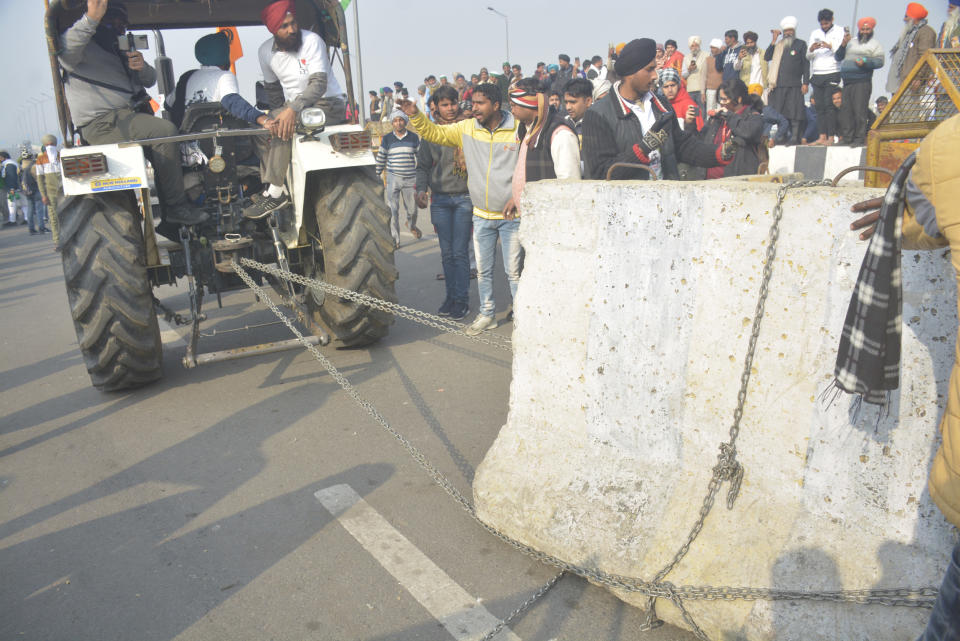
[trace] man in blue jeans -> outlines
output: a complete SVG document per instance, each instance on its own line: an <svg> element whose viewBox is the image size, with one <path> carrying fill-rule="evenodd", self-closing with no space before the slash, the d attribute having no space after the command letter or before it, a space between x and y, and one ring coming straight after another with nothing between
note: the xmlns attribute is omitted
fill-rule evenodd
<svg viewBox="0 0 960 641"><path fill-rule="evenodd" d="M466 168L462 152L458 149L422 141L417 154L416 199L418 207L426 207L429 201L427 190L432 192L431 220L438 236L446 290L445 299L438 312L439 316L448 316L456 320L464 319L469 310L469 246L472 230L472 204L468 192ZM437 113L437 124L451 124L463 119L457 90L448 84L437 88L429 99Z"/></svg>
<svg viewBox="0 0 960 641"><path fill-rule="evenodd" d="M473 118L445 125L434 124L408 100L399 102L399 107L411 118L411 122L423 140L462 150L468 177L468 188L473 208L474 230L474 245L477 263L480 306L478 315L464 332L469 335L477 335L484 331L497 327L493 289L493 277L497 240L501 243L504 265L512 298L516 296L522 265L522 250L519 239L519 220L507 218L504 211L512 195L513 173L518 159L517 122L512 114L501 109L503 98L496 84L479 84L474 90L472 101Z"/></svg>

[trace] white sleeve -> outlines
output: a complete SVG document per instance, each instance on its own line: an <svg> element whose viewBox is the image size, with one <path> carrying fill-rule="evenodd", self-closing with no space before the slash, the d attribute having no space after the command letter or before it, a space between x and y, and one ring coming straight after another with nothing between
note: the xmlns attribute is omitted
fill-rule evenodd
<svg viewBox="0 0 960 641"><path fill-rule="evenodd" d="M845 33L842 28L838 27L832 31L836 32L830 37L830 43L832 46L831 54L835 54L842 44Z"/></svg>
<svg viewBox="0 0 960 641"><path fill-rule="evenodd" d="M214 95L211 99L215 102L221 101L224 96L232 94L239 94L240 92L236 76L229 71L225 71L218 79Z"/></svg>
<svg viewBox="0 0 960 641"><path fill-rule="evenodd" d="M566 127L561 127L554 132L551 142L551 153L554 165L554 170L558 179L569 180L581 180L581 174L579 141L575 133Z"/></svg>
<svg viewBox="0 0 960 641"><path fill-rule="evenodd" d="M302 59L306 61L306 75L309 76L316 73L325 73L329 76L331 73L331 67L327 55L327 48L322 39L317 35L310 32L304 32L303 45L301 49L301 53ZM308 33L313 37L307 36Z"/></svg>
<svg viewBox="0 0 960 641"><path fill-rule="evenodd" d="M279 80L272 68L270 64L272 57L272 44L273 38L262 44L258 51L258 56L262 73L264 78L264 82L269 83L277 83Z"/></svg>

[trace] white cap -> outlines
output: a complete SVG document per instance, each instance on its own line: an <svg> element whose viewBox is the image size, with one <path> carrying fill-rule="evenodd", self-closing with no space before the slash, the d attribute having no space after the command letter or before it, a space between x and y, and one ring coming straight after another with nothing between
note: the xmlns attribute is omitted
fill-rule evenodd
<svg viewBox="0 0 960 641"><path fill-rule="evenodd" d="M721 49L722 49L724 45L722 40L719 38L715 38L711 40L710 45L711 48L715 47Z"/></svg>
<svg viewBox="0 0 960 641"><path fill-rule="evenodd" d="M781 30L796 29L798 24L798 19L793 16L788 16L781 19L780 26Z"/></svg>
<svg viewBox="0 0 960 641"><path fill-rule="evenodd" d="M691 46L696 43L697 45L701 44L701 40L700 36L693 35L695 36L690 36L688 39L688 45Z"/></svg>
<svg viewBox="0 0 960 641"><path fill-rule="evenodd" d="M597 100L605 94L608 93L612 86L609 80L605 78L598 82L594 79L593 99Z"/></svg>

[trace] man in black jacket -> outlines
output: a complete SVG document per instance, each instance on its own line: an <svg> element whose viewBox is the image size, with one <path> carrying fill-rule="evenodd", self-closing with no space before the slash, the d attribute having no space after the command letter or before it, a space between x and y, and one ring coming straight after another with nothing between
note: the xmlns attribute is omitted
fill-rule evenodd
<svg viewBox="0 0 960 641"><path fill-rule="evenodd" d="M657 78L655 55L657 45L652 39L634 39L624 47L618 57L614 70L621 79L605 97L596 102L585 114L582 125L582 156L584 163L584 178L605 180L611 167L619 163L645 164L659 179L679 180L678 162L703 167L713 167L722 162L722 147L700 142L692 135L684 133L668 100L652 91ZM638 168L623 167L614 169L611 179L648 179L649 173Z"/></svg>
<svg viewBox="0 0 960 641"><path fill-rule="evenodd" d="M800 144L806 127L806 113L804 97L807 93L810 77L810 65L807 56L807 43L796 37L797 19L792 16L787 16L780 22L780 29L772 29L772 41L765 53L765 59L770 63L768 67L769 105L790 121L790 144Z"/></svg>

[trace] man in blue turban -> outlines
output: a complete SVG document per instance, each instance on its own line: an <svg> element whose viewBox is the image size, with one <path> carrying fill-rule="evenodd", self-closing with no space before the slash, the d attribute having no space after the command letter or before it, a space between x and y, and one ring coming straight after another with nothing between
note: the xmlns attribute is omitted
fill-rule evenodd
<svg viewBox="0 0 960 641"><path fill-rule="evenodd" d="M166 105L175 124L179 127L182 123L184 112L187 106L197 103L220 103L227 112L239 119L266 127L269 122L268 116L256 109L240 95L236 76L229 71L230 63L230 32L223 31L201 37L195 45L195 56L202 66L198 69L188 71L180 77L174 94L167 96Z"/></svg>

